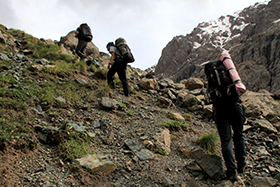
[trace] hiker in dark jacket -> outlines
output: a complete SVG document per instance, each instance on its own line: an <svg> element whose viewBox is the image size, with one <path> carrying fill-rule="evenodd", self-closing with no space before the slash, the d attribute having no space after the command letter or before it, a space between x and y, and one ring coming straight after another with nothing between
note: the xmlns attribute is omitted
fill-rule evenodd
<svg viewBox="0 0 280 187"><path fill-rule="evenodd" d="M113 89L115 88L114 77L116 71L122 83L125 97L126 96L129 96L130 92L129 91L129 87L126 75L127 64L123 59L121 54L119 50L115 47L113 42L109 42L106 47L109 52L111 55L110 61L108 65L108 68L109 70L107 74L107 82L109 86Z"/></svg>
<svg viewBox="0 0 280 187"><path fill-rule="evenodd" d="M76 49L76 51L77 55L83 59L86 58L85 49L86 51L87 44L90 40L91 42L92 37L90 29L86 23L84 23L80 25L76 30L75 37L79 38L78 39L78 43ZM83 28L81 27L87 27L89 29L90 33L89 32L89 37L91 37L91 39L89 39L85 38L84 33L83 35L82 30Z"/></svg>

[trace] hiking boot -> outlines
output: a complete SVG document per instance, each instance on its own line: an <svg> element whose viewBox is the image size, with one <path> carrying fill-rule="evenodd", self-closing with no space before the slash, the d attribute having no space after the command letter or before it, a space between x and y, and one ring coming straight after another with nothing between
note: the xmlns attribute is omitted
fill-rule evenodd
<svg viewBox="0 0 280 187"><path fill-rule="evenodd" d="M237 172L240 173L244 173L244 171L245 165L243 164L239 165L237 167Z"/></svg>
<svg viewBox="0 0 280 187"><path fill-rule="evenodd" d="M227 179L233 182L238 181L238 177L236 172L234 172L232 173L227 175Z"/></svg>
<svg viewBox="0 0 280 187"><path fill-rule="evenodd" d="M80 51L78 51L76 52L78 56L82 59L85 59L86 57L87 56Z"/></svg>

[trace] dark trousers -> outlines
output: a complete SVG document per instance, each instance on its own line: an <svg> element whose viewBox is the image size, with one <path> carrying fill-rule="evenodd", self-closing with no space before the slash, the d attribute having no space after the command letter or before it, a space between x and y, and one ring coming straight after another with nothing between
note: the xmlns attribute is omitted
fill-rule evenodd
<svg viewBox="0 0 280 187"><path fill-rule="evenodd" d="M126 75L127 63L122 61L117 61L113 63L113 64L109 70L107 74L107 81L109 86L114 89L115 88L114 77L114 76L117 71L118 76L122 83L125 96L128 96L129 94L129 87Z"/></svg>
<svg viewBox="0 0 280 187"><path fill-rule="evenodd" d="M87 46L87 41L86 41L82 39L78 39L78 43L76 48L76 52L81 58L85 58L86 57L85 52L85 50Z"/></svg>
<svg viewBox="0 0 280 187"><path fill-rule="evenodd" d="M227 174L231 174L236 170L236 166L235 161L236 160L238 165L243 165L247 164L245 160L246 156L245 144L243 132L243 127L246 119L244 109L240 103L236 103L234 104L222 107L214 106L214 116L217 127L220 137L221 141L221 145L223 157L227 168ZM233 145L234 143L235 153L235 159L234 158L233 149ZM234 133L232 137L232 129Z"/></svg>

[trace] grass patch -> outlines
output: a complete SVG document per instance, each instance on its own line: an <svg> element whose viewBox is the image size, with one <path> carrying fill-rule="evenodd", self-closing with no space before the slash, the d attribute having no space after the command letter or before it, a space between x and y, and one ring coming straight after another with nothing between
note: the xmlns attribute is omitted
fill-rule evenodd
<svg viewBox="0 0 280 187"><path fill-rule="evenodd" d="M186 121L188 121L192 122L193 116L191 114L187 113L183 114L183 116L184 117Z"/></svg>
<svg viewBox="0 0 280 187"><path fill-rule="evenodd" d="M28 96L25 92L15 89L0 88L0 97L3 98L7 98L7 97L12 99L15 100L19 100L24 101L28 100Z"/></svg>
<svg viewBox="0 0 280 187"><path fill-rule="evenodd" d="M36 38L31 35L27 34L24 32L20 30L12 29L10 29L10 33L15 37L21 40L21 42L24 48L25 48L32 51L32 54L28 55L28 56L32 58L39 59L44 58L48 60L53 61L61 60L70 63L68 62L72 62L74 60L72 56L70 55L62 54L60 48L56 45L51 44L47 44L37 38Z"/></svg>
<svg viewBox="0 0 280 187"><path fill-rule="evenodd" d="M67 125L66 124L66 128L59 133L63 133L64 137L62 141L60 142L59 146L61 150L61 157L68 161L72 161L73 160L89 153L90 152L90 148L89 146L92 142L92 140L87 134L76 132L73 130L71 126Z"/></svg>
<svg viewBox="0 0 280 187"><path fill-rule="evenodd" d="M63 141L60 145L60 147L62 150L62 155L66 160L70 160L71 161L77 158L79 158L84 155L89 153L89 145L87 143L80 140L74 139L70 139L72 140L67 140Z"/></svg>
<svg viewBox="0 0 280 187"><path fill-rule="evenodd" d="M154 150L154 152L164 156L168 156L167 155L166 151L159 148L158 148Z"/></svg>
<svg viewBox="0 0 280 187"><path fill-rule="evenodd" d="M28 147L31 149L35 146L33 141L31 137L34 133L30 128L26 126L26 118L28 117L22 116L16 119L8 120L4 118L0 118L0 150L2 150L4 146L3 146L5 142L8 143L14 142L13 143L13 145L17 146L19 145L23 145ZM17 122L17 121L21 121L22 123Z"/></svg>
<svg viewBox="0 0 280 187"><path fill-rule="evenodd" d="M15 84L16 82L15 78L10 74L4 74L0 75L0 86L2 87L6 87L12 84Z"/></svg>
<svg viewBox="0 0 280 187"><path fill-rule="evenodd" d="M10 108L10 109L12 108L16 110L22 109L22 110L27 108L28 105L24 102L20 100L16 100L6 99L0 97L0 106L3 108Z"/></svg>
<svg viewBox="0 0 280 187"><path fill-rule="evenodd" d="M99 97L109 97L112 93L112 89L109 87L110 86L105 83L104 85L99 87L96 91L96 96Z"/></svg>
<svg viewBox="0 0 280 187"><path fill-rule="evenodd" d="M204 135L197 139L196 141L197 145L198 145L204 149L207 153L212 154L218 154L217 148L220 141L219 136L218 134L214 133L210 133L205 135Z"/></svg>
<svg viewBox="0 0 280 187"><path fill-rule="evenodd" d="M164 126L171 130L178 130L182 128L183 129L187 130L188 128L188 126L185 122L176 120L171 120L173 121L162 121L157 125L162 126Z"/></svg>

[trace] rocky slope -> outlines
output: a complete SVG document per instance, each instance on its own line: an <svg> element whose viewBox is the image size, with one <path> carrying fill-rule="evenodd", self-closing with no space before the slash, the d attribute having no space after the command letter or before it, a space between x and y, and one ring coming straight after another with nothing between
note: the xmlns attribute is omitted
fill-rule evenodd
<svg viewBox="0 0 280 187"><path fill-rule="evenodd" d="M231 54L232 58L235 63L243 81L249 90L256 91L261 89L265 89L273 93L280 88L279 79L279 62L280 58L279 53L280 43L279 39L280 23L280 0L271 0L270 2L262 3L258 3L232 15L222 16L216 20L200 23L191 33L184 36L178 36L173 38L162 51L162 54L155 68L155 73L158 78L170 78L175 82L192 77L198 77L205 78L203 67L198 66L202 63L209 60L214 60L218 59L223 51L227 51Z"/></svg>
<svg viewBox="0 0 280 187"><path fill-rule="evenodd" d="M65 67L56 72L53 68L59 67L61 61L55 61L33 58L34 52L25 42L26 34L19 35L1 25L0 36L0 82L1 86L0 93L0 133L1 137L0 148L0 186L108 186L113 187L128 186L158 187L165 186L217 186L280 186L279 138L280 124L280 92L272 94L264 90L256 92L248 91L242 98L248 118L245 129L247 157L248 164L244 174L240 175L240 181L233 183L224 179L223 174L224 165L220 156L205 153L197 143L198 138L209 133L217 133L212 117L212 107L204 103L205 80L194 78L184 79L178 84L169 79L156 80L153 72L140 70L128 67L128 75L132 94L129 98L122 95L121 83L114 91L107 91L104 96L98 92L104 86L106 71L103 67L108 63L108 56L103 53L97 53L97 49L94 44L90 44L87 53L89 57L86 61L86 66L77 66L83 63L72 53L77 41L69 34L58 42L40 40L49 44L48 49L56 45L60 47L60 52L73 55L73 59L70 63L81 68L68 73L64 72ZM85 140L90 146L87 154L67 160L62 154L61 143L71 136ZM41 97L39 90L53 84L57 85L50 98ZM13 129L8 131L4 128L20 124L23 131L14 138L12 134L20 129ZM76 100L66 93L69 87L74 96L76 91L80 97ZM19 105L21 100L28 100L24 105ZM26 97L19 97L21 93L26 93ZM6 77L14 77L10 81ZM8 126L4 126L7 122L11 122ZM31 144L25 145L28 140ZM219 150L216 154L221 155ZM78 146L82 146L82 141Z"/></svg>

